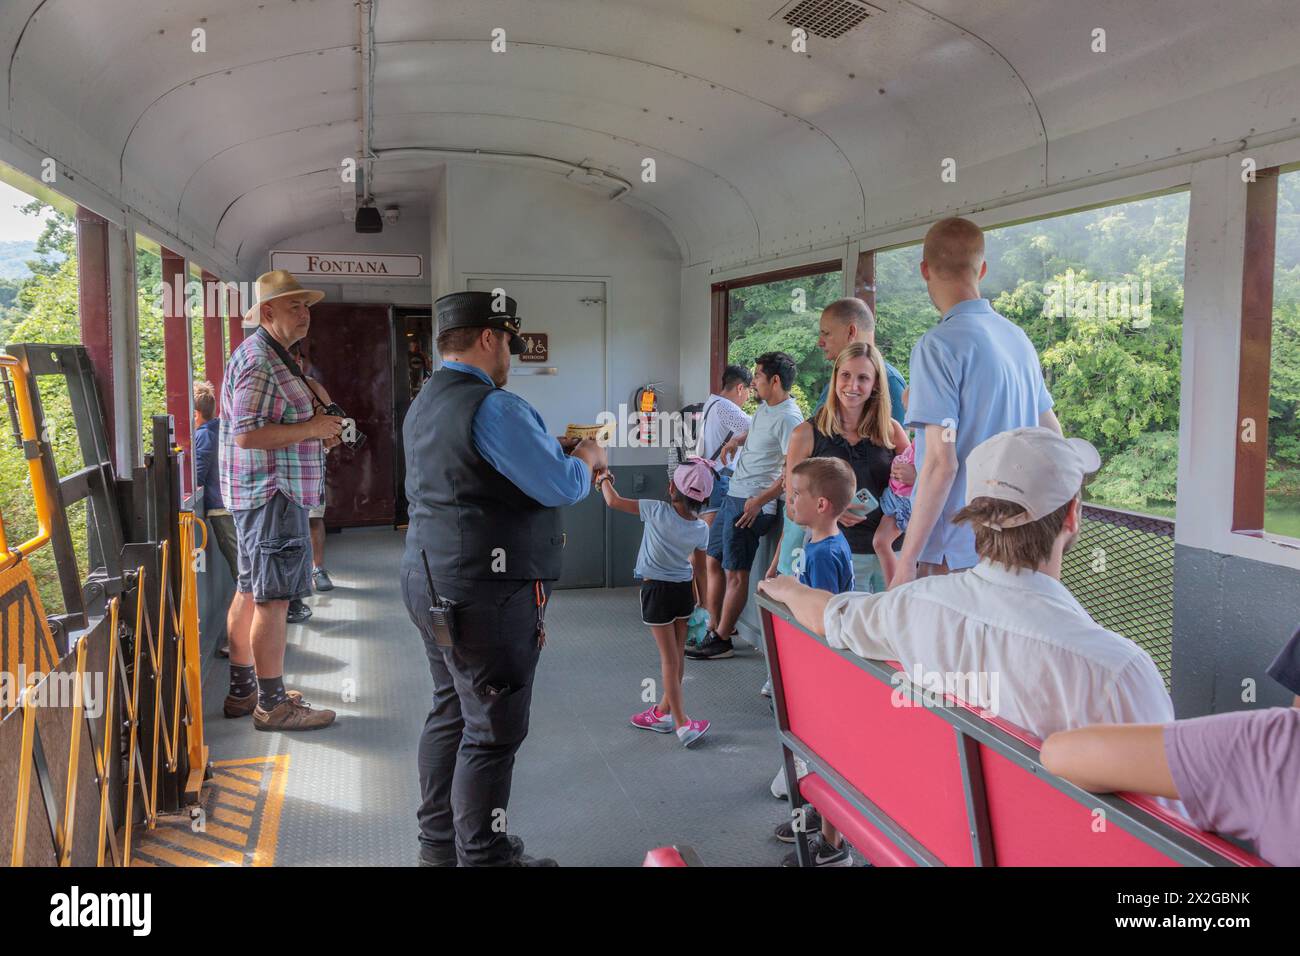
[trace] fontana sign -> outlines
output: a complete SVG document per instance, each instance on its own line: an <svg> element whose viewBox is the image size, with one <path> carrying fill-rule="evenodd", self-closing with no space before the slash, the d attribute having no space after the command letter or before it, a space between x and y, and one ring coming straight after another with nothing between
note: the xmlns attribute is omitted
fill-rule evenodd
<svg viewBox="0 0 1300 956"><path fill-rule="evenodd" d="M423 257L415 254L378 254L272 251L270 255L271 270L284 269L299 277L360 278L421 278L423 274Z"/></svg>

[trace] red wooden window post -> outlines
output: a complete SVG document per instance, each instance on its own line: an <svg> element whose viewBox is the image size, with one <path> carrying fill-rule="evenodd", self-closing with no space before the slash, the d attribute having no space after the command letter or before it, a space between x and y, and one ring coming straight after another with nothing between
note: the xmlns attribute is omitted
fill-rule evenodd
<svg viewBox="0 0 1300 956"><path fill-rule="evenodd" d="M223 329L220 300L221 284L218 278L205 270L202 272L204 311L203 329L204 347L204 370L207 379L213 386L218 397L221 391L225 358Z"/></svg>
<svg viewBox="0 0 1300 956"><path fill-rule="evenodd" d="M78 206L76 216L78 283L78 306L82 343L86 348L93 370L105 419L110 456L116 465L116 449L113 360L110 302L109 249L109 225L107 220L84 208Z"/></svg>

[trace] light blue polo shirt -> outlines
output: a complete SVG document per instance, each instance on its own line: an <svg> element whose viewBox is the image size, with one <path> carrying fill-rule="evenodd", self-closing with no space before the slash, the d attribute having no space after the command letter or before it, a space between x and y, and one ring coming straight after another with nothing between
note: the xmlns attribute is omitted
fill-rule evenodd
<svg viewBox="0 0 1300 956"><path fill-rule="evenodd" d="M938 325L924 334L912 349L909 368L910 390L905 426L916 427L916 469L922 471L926 452L925 424L954 428L958 470L936 526L920 553L918 560L937 564L947 561L949 569L971 568L978 563L971 527L953 525L950 518L965 505L967 456L979 444L1002 431L1038 425L1039 416L1054 405L1043 378L1039 357L1024 330L993 310L987 298L964 300L948 310Z"/></svg>

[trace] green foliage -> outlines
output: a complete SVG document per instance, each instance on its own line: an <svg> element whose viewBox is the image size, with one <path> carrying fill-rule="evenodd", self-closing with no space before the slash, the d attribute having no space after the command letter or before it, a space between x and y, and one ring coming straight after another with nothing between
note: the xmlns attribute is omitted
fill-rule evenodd
<svg viewBox="0 0 1300 956"><path fill-rule="evenodd" d="M835 271L814 276L792 279L733 289L730 293L728 363L752 367L755 357L770 351L785 351L794 359L797 369L795 388L805 395L819 396L830 376L830 367L817 348L822 308L841 297L843 272ZM794 311L801 303L803 311Z"/></svg>
<svg viewBox="0 0 1300 956"><path fill-rule="evenodd" d="M1178 451L1178 436L1176 431L1147 432L1121 452L1106 460L1102 469L1088 484L1086 494L1088 501L1099 501L1129 510L1148 510L1155 506L1176 501L1176 486Z"/></svg>

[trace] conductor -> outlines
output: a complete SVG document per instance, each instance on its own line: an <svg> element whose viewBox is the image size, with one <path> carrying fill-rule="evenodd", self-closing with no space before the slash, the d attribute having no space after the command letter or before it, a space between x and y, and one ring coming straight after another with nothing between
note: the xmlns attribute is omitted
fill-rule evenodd
<svg viewBox="0 0 1300 956"><path fill-rule="evenodd" d="M436 300L437 348L443 362L413 400L403 424L409 521L401 572L403 600L423 639L433 680L433 701L418 747L420 865L438 866L556 866L555 861L524 856L522 840L506 834L506 813L516 752L527 735L534 674L545 638L544 614L553 581L560 576L562 537L559 508L582 500L592 488L593 471L606 467L606 453L595 441L560 439L547 434L541 415L522 398L506 390L511 355L524 352L515 300L505 295L459 291Z"/></svg>

